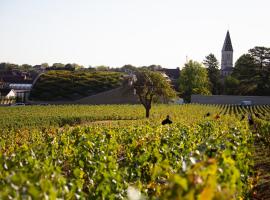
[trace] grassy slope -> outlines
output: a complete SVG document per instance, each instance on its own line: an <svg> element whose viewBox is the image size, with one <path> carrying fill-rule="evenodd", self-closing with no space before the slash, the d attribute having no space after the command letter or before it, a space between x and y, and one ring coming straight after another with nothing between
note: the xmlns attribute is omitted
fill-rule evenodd
<svg viewBox="0 0 270 200"><path fill-rule="evenodd" d="M42 75L36 83L32 91L31 90L30 98L33 100L72 100L91 95L95 94L115 88L121 85L121 73L113 72L94 72L70 71L66 71L60 70L62 71L50 71Z"/></svg>

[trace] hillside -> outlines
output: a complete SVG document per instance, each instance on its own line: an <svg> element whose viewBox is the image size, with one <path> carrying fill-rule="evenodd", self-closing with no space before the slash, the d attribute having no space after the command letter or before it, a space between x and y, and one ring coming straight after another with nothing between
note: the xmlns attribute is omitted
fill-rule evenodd
<svg viewBox="0 0 270 200"><path fill-rule="evenodd" d="M102 72L64 71L56 71L52 70L40 76L33 88L30 95L31 100L64 100L73 100L81 98L87 96L92 95L115 88L121 85L122 81L122 74L117 72Z"/></svg>

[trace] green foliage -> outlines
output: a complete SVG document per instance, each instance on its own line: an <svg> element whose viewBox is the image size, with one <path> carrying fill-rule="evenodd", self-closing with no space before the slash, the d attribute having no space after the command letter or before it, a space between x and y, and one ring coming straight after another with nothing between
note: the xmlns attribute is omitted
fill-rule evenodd
<svg viewBox="0 0 270 200"><path fill-rule="evenodd" d="M245 95L263 95L267 96L270 95L270 48L262 47L255 47L249 50L249 53L241 56L237 61L234 69L232 75L235 78L239 80L239 85L237 89L234 93Z"/></svg>
<svg viewBox="0 0 270 200"><path fill-rule="evenodd" d="M225 88L225 94L236 95L238 94L239 82L239 80L235 78L234 77L229 75L229 76L226 77L224 82Z"/></svg>
<svg viewBox="0 0 270 200"><path fill-rule="evenodd" d="M102 65L98 66L97 66L94 68L98 71L109 71L110 69L110 67Z"/></svg>
<svg viewBox="0 0 270 200"><path fill-rule="evenodd" d="M64 68L65 66L65 64L59 63L53 63L52 67L59 68Z"/></svg>
<svg viewBox="0 0 270 200"><path fill-rule="evenodd" d="M172 88L168 81L163 77L161 73L147 70L140 70L136 72L136 80L133 86L134 86L135 89L141 103L145 108L146 110L146 115L147 119L150 115L149 114L151 107L152 102L157 102L161 99L164 103L167 103L169 99L175 97L176 95L175 91Z"/></svg>
<svg viewBox="0 0 270 200"><path fill-rule="evenodd" d="M120 70L125 72L132 73L136 72L137 70L137 68L135 66L128 64L129 65L125 65L120 68Z"/></svg>
<svg viewBox="0 0 270 200"><path fill-rule="evenodd" d="M14 129L33 128L60 127L67 125L75 125L99 121L101 122L109 120L120 120L121 123L135 123L139 125L150 122L144 119L144 108L140 105L95 105L90 106L86 105L49 105L47 106L33 106L11 107L0 107L1 118L0 119L0 126L2 130L6 129L10 130ZM170 116L178 121L186 124L187 122L194 123L198 116L196 115L202 116L207 112L219 112L219 110L211 106L205 106L203 107L194 105L192 106L185 105L181 106L173 105L167 105L154 105L152 109L152 114L150 118L151 123L158 124L166 115L170 114ZM185 114L189 112L189 116ZM135 121L129 121L131 120L137 120Z"/></svg>
<svg viewBox="0 0 270 200"><path fill-rule="evenodd" d="M248 193L252 186L250 180L252 173L253 159L252 148L254 136L251 131L254 127L249 127L246 120L240 121L240 117L249 113L258 114L254 116L260 138L267 138L264 142L269 145L269 128L270 106L258 106L246 107L227 105L214 106L188 105L175 106L161 105L153 106L153 112L150 119L143 119L143 110L141 105L117 106L35 106L13 108L1 108L1 123L2 131L0 137L0 199L115 199L125 199L132 188L136 195L148 199L202 199L248 199ZM83 126L54 128L47 124L41 128L41 123L33 119L46 120L46 116L59 118L64 117L68 118L68 114L76 117L93 116L93 120L106 120L102 123L94 123ZM159 125L166 112L170 114L174 124L163 126ZM21 123L20 129L8 129L3 120L13 122L12 128L17 123ZM105 122L110 119L134 119L130 121L118 121L114 124ZM38 127L26 128L31 119ZM211 112L210 116L204 118L205 112ZM215 118L216 113L220 113L220 119ZM25 118L18 121L21 116Z"/></svg>
<svg viewBox="0 0 270 200"><path fill-rule="evenodd" d="M252 76L253 76L256 71L255 61L253 57L249 54L243 54L236 62L232 75L236 78L240 80L247 79L248 79Z"/></svg>
<svg viewBox="0 0 270 200"><path fill-rule="evenodd" d="M40 65L44 68L50 67L49 66L49 64L47 63L43 63Z"/></svg>
<svg viewBox="0 0 270 200"><path fill-rule="evenodd" d="M32 66L28 64L23 64L21 67L22 70L25 71L30 71L32 68Z"/></svg>
<svg viewBox="0 0 270 200"><path fill-rule="evenodd" d="M0 63L0 71L8 71L15 70L19 69L19 65L10 63Z"/></svg>
<svg viewBox="0 0 270 200"><path fill-rule="evenodd" d="M259 68L260 66L261 70L263 68L269 68L270 64L270 48L265 47L261 47L258 46L254 47L255 48L249 50L249 54L254 58L255 62Z"/></svg>
<svg viewBox="0 0 270 200"><path fill-rule="evenodd" d="M261 106L251 107L250 112L250 113L254 114L251 116L255 119L255 123L254 128L257 134L257 139L262 142L263 142L264 145L269 146L270 142L270 115L269 106L268 106L264 105L266 106Z"/></svg>
<svg viewBox="0 0 270 200"><path fill-rule="evenodd" d="M208 76L207 71L203 66L202 64L195 61L190 60L181 71L180 76L180 80L179 89L181 94L185 100L185 101L190 102L191 95L194 94L206 94L206 95L210 94L210 84Z"/></svg>
<svg viewBox="0 0 270 200"><path fill-rule="evenodd" d="M142 66L141 69L143 69L153 71L161 70L162 68L162 66L161 65L157 65L153 64L149 66Z"/></svg>
<svg viewBox="0 0 270 200"><path fill-rule="evenodd" d="M239 80L237 86L234 91L235 94L249 95L253 95L255 94L257 89L258 89L259 78L258 74L258 70L256 66L255 59L249 54L243 54L237 61L234 69L232 75L234 78ZM233 94L232 90L231 93L227 93L229 94Z"/></svg>
<svg viewBox="0 0 270 200"><path fill-rule="evenodd" d="M31 65L27 64L20 65L9 63L0 63L0 72L4 72L11 71L15 70L16 71L31 72L33 69L33 67Z"/></svg>
<svg viewBox="0 0 270 200"><path fill-rule="evenodd" d="M49 101L58 100L66 100L75 99L91 95L108 90L115 88L121 85L121 73L113 72L96 72L72 71L58 70L56 71L52 70L40 76L39 80L36 83L31 91L30 98L34 100L51 100Z"/></svg>
<svg viewBox="0 0 270 200"><path fill-rule="evenodd" d="M217 94L221 94L221 86L222 86L220 73L219 69L219 65L218 61L214 55L215 54L209 54L205 59L203 63L206 67L207 65L208 76L210 81L211 87L211 93L216 95Z"/></svg>

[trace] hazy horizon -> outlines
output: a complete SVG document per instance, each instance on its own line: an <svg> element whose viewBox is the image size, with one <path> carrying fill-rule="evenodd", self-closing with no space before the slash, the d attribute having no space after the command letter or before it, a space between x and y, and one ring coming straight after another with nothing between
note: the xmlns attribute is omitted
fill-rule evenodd
<svg viewBox="0 0 270 200"><path fill-rule="evenodd" d="M112 1L106 0L59 0L55 1L29 0L25 1L15 0L0 0L0 62L7 62L19 64L36 64L47 63L52 64L57 62L64 63L77 63L86 67L90 66L104 65L112 67L120 67L126 64L131 64L135 66L145 66L156 64L168 68L182 67L187 58L201 62L209 53L213 53L220 63L221 51L227 30L230 31L234 52L234 62L242 55L255 46L270 46L270 29L266 22L270 17L268 10L270 3L265 0L256 1L232 0L218 2L213 0L198 1L194 0L188 1L170 0L166 1L156 0L139 0L135 1L127 0L116 0Z"/></svg>

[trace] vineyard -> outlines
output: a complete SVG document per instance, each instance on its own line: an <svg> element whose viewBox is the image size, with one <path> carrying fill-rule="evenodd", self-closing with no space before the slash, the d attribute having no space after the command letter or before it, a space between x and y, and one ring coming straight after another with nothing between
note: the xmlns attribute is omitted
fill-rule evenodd
<svg viewBox="0 0 270 200"><path fill-rule="evenodd" d="M149 119L144 118L144 108L139 105L127 105L85 106L71 105L69 106L33 106L0 108L1 117L0 122L1 131L0 140L0 199L184 199L188 200L197 199L203 200L212 199L263 199L261 195L268 195L270 191L261 191L259 186L261 183L260 162L266 162L263 153L269 152L270 136L270 105L245 107L229 105L154 105L151 110ZM169 114L174 124L162 126L161 121Z"/></svg>

